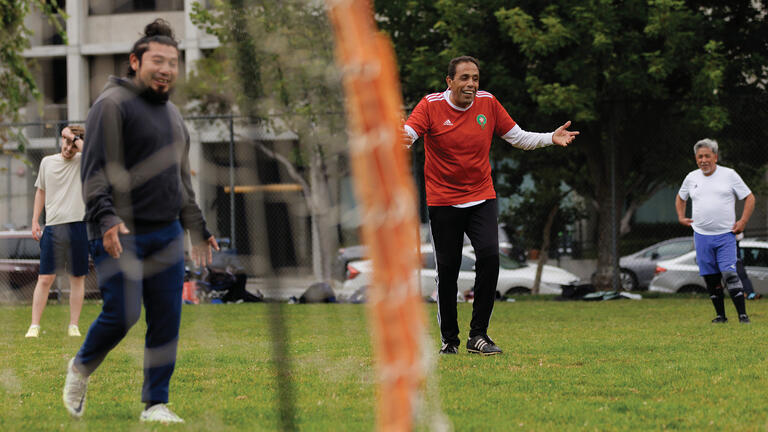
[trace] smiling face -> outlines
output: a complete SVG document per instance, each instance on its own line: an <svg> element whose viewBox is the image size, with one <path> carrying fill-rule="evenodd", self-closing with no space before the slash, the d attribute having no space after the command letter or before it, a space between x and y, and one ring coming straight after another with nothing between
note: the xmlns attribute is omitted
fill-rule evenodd
<svg viewBox="0 0 768 432"><path fill-rule="evenodd" d="M718 157L710 148L703 146L697 150L695 155L697 164L700 169L705 176L711 175L715 170Z"/></svg>
<svg viewBox="0 0 768 432"><path fill-rule="evenodd" d="M148 88L161 95L168 94L174 85L178 74L178 64L179 54L176 47L156 42L149 42L148 48L142 55L141 60L132 53L129 58L131 67L136 73L134 78L134 82L141 87Z"/></svg>
<svg viewBox="0 0 768 432"><path fill-rule="evenodd" d="M471 105L479 88L479 70L476 64L468 61L456 64L456 71L454 77L447 76L446 81L451 92L451 102L457 106L465 108Z"/></svg>

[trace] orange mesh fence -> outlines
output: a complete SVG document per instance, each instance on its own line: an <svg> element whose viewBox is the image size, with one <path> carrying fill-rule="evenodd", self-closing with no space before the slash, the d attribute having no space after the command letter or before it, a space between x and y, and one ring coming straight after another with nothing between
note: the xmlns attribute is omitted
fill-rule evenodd
<svg viewBox="0 0 768 432"><path fill-rule="evenodd" d="M421 343L424 336L424 314L417 269L420 262L417 208L417 199L402 136L402 102L392 46L389 40L379 33L373 20L371 4L367 1L326 0L336 39L337 58L343 72L350 137L350 154L356 191L361 204L363 219L362 234L374 264L373 285L369 290L369 315L371 320L378 382L377 428L383 431L403 431L413 429L414 405L420 400L425 374L422 358Z"/></svg>

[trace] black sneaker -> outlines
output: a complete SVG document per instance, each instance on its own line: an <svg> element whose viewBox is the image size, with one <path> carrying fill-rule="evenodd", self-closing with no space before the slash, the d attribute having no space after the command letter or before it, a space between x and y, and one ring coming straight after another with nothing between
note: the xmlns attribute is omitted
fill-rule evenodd
<svg viewBox="0 0 768 432"><path fill-rule="evenodd" d="M443 344L442 348L440 349L439 354L458 354L458 346L449 344Z"/></svg>
<svg viewBox="0 0 768 432"><path fill-rule="evenodd" d="M726 317L718 315L716 318L711 321L711 322L716 324L721 323L725 323L728 321Z"/></svg>
<svg viewBox="0 0 768 432"><path fill-rule="evenodd" d="M489 355L501 354L502 350L497 346L495 344L486 334L482 336L475 336L468 340L467 345L467 351L470 353L475 353L488 356Z"/></svg>
<svg viewBox="0 0 768 432"><path fill-rule="evenodd" d="M747 314L742 314L740 315L739 316L739 322L745 324L747 324L751 322Z"/></svg>

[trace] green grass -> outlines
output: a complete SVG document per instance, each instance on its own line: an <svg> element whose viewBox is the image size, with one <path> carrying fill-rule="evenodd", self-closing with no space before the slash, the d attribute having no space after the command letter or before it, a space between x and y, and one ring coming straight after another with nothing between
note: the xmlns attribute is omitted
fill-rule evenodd
<svg viewBox="0 0 768 432"><path fill-rule="evenodd" d="M592 303L582 302L526 301L496 304L489 333L506 353L487 358L465 354L436 358L429 401L420 410L424 415L422 426L434 420L436 403L457 431L482 430L560 431L567 430L767 430L768 424L765 341L768 337L768 302L749 302L752 325L729 324L716 326L708 323L714 313L705 297L679 297ZM171 407L187 421L185 425L148 427L139 423L144 325L141 321L109 356L90 380L86 414L81 421L71 419L60 403L66 361L77 351L81 341L65 337L68 310L65 306L49 305L43 319L44 334L37 340L24 340L30 307L0 306L2 362L0 366L0 430L278 430L277 392L268 304L184 306L177 370L171 383ZM296 426L303 431L373 430L375 391L371 348L364 305L281 305L287 319ZM427 307L431 354L439 348L434 304ZM460 325L465 339L472 305L459 305ZM82 330L96 317L101 307L92 303L84 308Z"/></svg>

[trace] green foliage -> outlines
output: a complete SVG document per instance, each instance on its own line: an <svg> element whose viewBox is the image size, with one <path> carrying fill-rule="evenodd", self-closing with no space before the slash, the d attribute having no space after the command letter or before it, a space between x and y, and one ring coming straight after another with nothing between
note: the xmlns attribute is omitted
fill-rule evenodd
<svg viewBox="0 0 768 432"><path fill-rule="evenodd" d="M66 36L58 16L66 18L64 11L58 8L56 2L50 2L43 0L0 0L0 67L0 123L7 123L17 121L20 109L26 105L30 97L40 99L40 94L31 71L34 64L32 60L24 58L21 52L30 47L29 38L33 33L25 26L24 19L33 7L43 13L47 19L61 35L66 43ZM8 141L7 128L1 128L0 133L0 150Z"/></svg>
<svg viewBox="0 0 768 432"><path fill-rule="evenodd" d="M766 3L668 0L580 0L532 1L427 0L413 1L375 2L381 26L392 36L398 55L406 100L413 104L426 93L443 90L444 66L451 57L466 53L480 59L481 88L492 92L525 130L549 131L570 119L581 134L568 149L546 149L529 153L511 150L504 143L493 145L491 156L497 168L504 159L515 161L496 173L498 190L516 195L515 184L503 185L507 178L520 178L520 173L510 175L509 166L532 174L548 163L554 168L550 174L583 197L599 214L597 238L603 263L609 263L609 244L610 222L604 219L610 212L611 153L615 154L617 210L636 208L662 186L679 184L686 173L695 168L690 149L693 143L706 136L717 139L729 155L728 163L740 170L750 186L761 187L768 154L760 145L768 140L768 124L764 120L768 66L768 22L764 18Z"/></svg>
<svg viewBox="0 0 768 432"><path fill-rule="evenodd" d="M548 431L605 430L637 431L658 430L763 430L766 412L759 402L768 383L763 342L768 336L768 303L750 302L748 306L754 324L747 326L732 322L718 327L708 323L714 312L706 296L669 296L639 301L622 300L595 303L543 301L543 297L527 296L514 303L496 303L489 333L505 354L487 358L461 353L435 359L433 372L439 384L439 406L456 431L484 429ZM270 323L272 305L266 304L184 306L176 369L171 384L171 406L187 423L170 427L174 430L279 431L277 384ZM82 420L71 419L60 402L66 364L83 340L64 336L69 313L66 305L49 305L43 319L43 336L37 340L24 340L30 307L2 307L0 318L4 331L0 339L4 360L0 370L0 430L142 430L139 420L145 323L142 318L90 379L86 413ZM297 429L310 431L373 430L376 398L372 349L364 305L282 305L289 338L275 342L287 345ZM429 322L426 350L436 353L440 345L437 324ZM472 305L464 303L457 308L463 338L471 317ZM83 308L82 327L93 321L101 307L90 303ZM435 316L436 307L429 304L425 314ZM430 415L428 403L420 408L420 413ZM423 430L433 423L426 417ZM167 430L160 425L146 429Z"/></svg>
<svg viewBox="0 0 768 432"><path fill-rule="evenodd" d="M236 111L262 121L278 131L286 128L300 135L302 144L314 145L321 141L330 155L340 151L344 143L336 138L344 129L343 95L339 75L335 68L332 35L322 3L297 0L278 2L260 1L212 1L212 9L206 9L195 1L191 16L193 23L219 39L221 46L198 62L183 91L194 102L192 112L207 114L221 114Z"/></svg>

